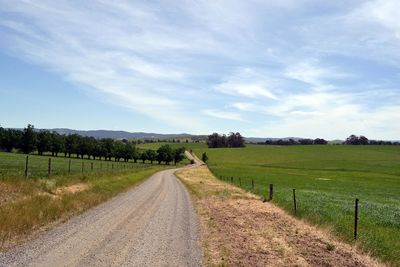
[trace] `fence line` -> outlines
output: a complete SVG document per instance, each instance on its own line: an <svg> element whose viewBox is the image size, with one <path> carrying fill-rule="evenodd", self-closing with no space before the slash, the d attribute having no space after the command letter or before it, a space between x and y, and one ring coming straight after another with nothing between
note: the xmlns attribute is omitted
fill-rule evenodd
<svg viewBox="0 0 400 267"><path fill-rule="evenodd" d="M357 198L355 199L354 218L354 240L357 240L358 236L358 232L359 210L359 199ZM293 199L293 211L295 216L297 216L297 211L298 209L296 195L296 189L292 189ZM235 177L231 176L229 177L225 177L221 175L220 174L219 179L230 183L237 186L237 184L234 183ZM273 184L269 184L269 188L268 192L269 196L268 202L273 200L274 186ZM251 180L251 190L254 194L255 192L255 183L253 177ZM238 180L239 186L245 190L247 189L242 187L242 181L240 176L237 180ZM263 198L263 202L266 202L267 200L264 196Z"/></svg>

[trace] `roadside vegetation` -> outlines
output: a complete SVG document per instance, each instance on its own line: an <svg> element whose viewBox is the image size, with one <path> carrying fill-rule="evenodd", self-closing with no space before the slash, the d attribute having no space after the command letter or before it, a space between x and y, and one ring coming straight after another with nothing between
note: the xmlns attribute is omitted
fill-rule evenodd
<svg viewBox="0 0 400 267"><path fill-rule="evenodd" d="M273 202L282 207L293 214L293 197L292 190L296 188L297 202L297 212L296 216L331 229L334 233L348 242L353 243L354 207L355 197L360 200L359 230L357 244L374 255L396 266L400 264L400 212L400 146L353 146L349 145L273 146L247 145L247 147L238 149L209 149L204 146L192 149L198 156L206 151L208 158L208 166L217 177L233 181L237 186L241 186L247 190L252 190L252 179L255 184L254 193L267 198L269 184L274 184L274 193Z"/></svg>
<svg viewBox="0 0 400 267"><path fill-rule="evenodd" d="M43 227L64 221L72 216L80 213L104 201L129 188L160 170L166 168L166 165L151 165L146 168L140 168L103 173L94 173L78 174L67 176L56 176L49 179L28 179L18 178L11 180L6 180L0 181L0 250L4 250L12 247L25 240L33 233L44 228Z"/></svg>
<svg viewBox="0 0 400 267"><path fill-rule="evenodd" d="M339 241L327 232L297 220L271 203L263 203L260 197L246 191L228 183L215 178L206 166L201 166L194 168L186 168L178 171L177 175L193 194L193 201L199 215L205 266L212 266L352 266L382 266L380 263L361 252L354 247Z"/></svg>

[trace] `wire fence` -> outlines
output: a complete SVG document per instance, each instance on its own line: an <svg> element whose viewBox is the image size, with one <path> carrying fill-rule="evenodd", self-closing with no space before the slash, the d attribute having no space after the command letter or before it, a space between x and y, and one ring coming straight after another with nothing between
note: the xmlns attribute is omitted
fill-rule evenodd
<svg viewBox="0 0 400 267"><path fill-rule="evenodd" d="M58 157L54 157L31 155L26 155L11 153L0 153L0 178L11 178L15 177L36 178L46 178L54 176L74 175L79 174L98 173L124 171L127 171L131 169L139 169L148 168L153 165L149 163L135 163L131 161L125 162L72 158Z"/></svg>
<svg viewBox="0 0 400 267"><path fill-rule="evenodd" d="M223 176L219 176L219 179L232 184L241 188L249 192L262 196L262 202L272 201L274 198L274 184L269 184L263 193L260 190L260 188L257 188L254 179L251 179L251 183L243 181L241 177L235 177L231 176L229 177ZM354 229L353 235L355 241L358 237L358 232L359 210L359 199L355 197L354 214L354 226L353 231ZM296 217L298 210L298 205L296 195L296 189L292 188L292 207L293 213Z"/></svg>

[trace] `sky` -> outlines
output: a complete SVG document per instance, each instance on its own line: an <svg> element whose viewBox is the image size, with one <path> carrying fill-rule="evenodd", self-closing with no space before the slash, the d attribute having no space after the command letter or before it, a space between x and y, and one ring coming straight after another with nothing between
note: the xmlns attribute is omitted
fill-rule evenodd
<svg viewBox="0 0 400 267"><path fill-rule="evenodd" d="M400 0L339 0L335 1L305 0L212 0L152 1L62 0L18 1L0 0L0 124L4 127L23 127L29 123L38 128L100 129L172 133L209 134L213 132L226 133L236 130L248 137L299 137L335 139L344 139L351 134L364 135L371 139L400 140L400 21L398 17Z"/></svg>

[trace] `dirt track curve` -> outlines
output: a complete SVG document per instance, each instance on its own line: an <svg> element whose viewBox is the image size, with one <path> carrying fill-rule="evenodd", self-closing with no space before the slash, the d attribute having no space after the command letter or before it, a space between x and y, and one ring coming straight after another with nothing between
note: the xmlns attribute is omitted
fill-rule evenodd
<svg viewBox="0 0 400 267"><path fill-rule="evenodd" d="M201 249L199 243L197 219L191 203L190 197L187 191L174 175L174 170L165 170L157 173L140 185L70 220L66 223L48 232L40 237L13 251L0 254L0 266L201 266Z"/></svg>

